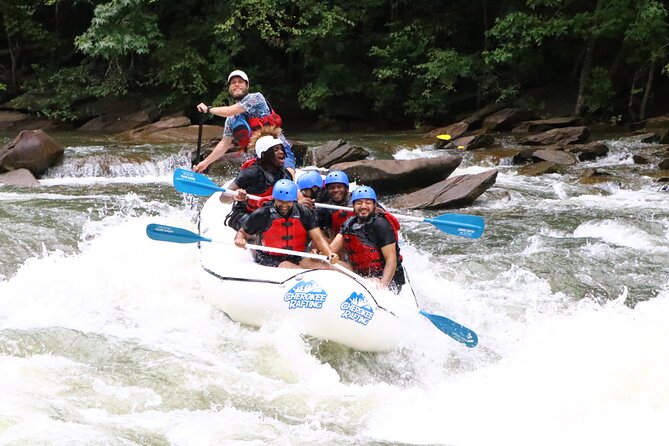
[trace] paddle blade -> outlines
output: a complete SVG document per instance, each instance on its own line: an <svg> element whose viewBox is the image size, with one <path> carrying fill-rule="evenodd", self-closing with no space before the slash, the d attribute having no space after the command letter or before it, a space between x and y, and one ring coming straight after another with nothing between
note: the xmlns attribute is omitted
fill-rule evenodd
<svg viewBox="0 0 669 446"><path fill-rule="evenodd" d="M479 238L483 233L485 227L485 223L483 218L479 216L466 214L444 214L437 217L424 219L424 221L432 224L443 232L459 236L470 238Z"/></svg>
<svg viewBox="0 0 669 446"><path fill-rule="evenodd" d="M227 190L219 186L205 175L182 168L178 168L174 171L173 178L173 183L175 188L178 192L201 196L209 196L218 191L224 192Z"/></svg>
<svg viewBox="0 0 669 446"><path fill-rule="evenodd" d="M171 242L176 243L194 243L200 241L211 241L211 239L199 236L199 235L191 231L181 228L164 225L150 224L146 228L146 232L148 237L154 240Z"/></svg>
<svg viewBox="0 0 669 446"><path fill-rule="evenodd" d="M475 347L478 343L478 338L475 332L455 322L444 316L428 313L423 310L419 310L420 314L426 317L436 327L441 331L454 339L470 348Z"/></svg>
<svg viewBox="0 0 669 446"><path fill-rule="evenodd" d="M441 134L436 136L437 139L447 141L452 139L451 135L447 134Z"/></svg>

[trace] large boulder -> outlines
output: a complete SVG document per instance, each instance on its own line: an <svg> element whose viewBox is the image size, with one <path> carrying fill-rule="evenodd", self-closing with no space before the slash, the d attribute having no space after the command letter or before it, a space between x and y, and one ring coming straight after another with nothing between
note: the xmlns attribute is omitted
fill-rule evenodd
<svg viewBox="0 0 669 446"><path fill-rule="evenodd" d="M341 140L330 141L324 145L309 149L306 156L305 163L328 168L333 165L339 163L355 161L364 159L369 156L369 152L361 147L352 145L345 141Z"/></svg>
<svg viewBox="0 0 669 446"><path fill-rule="evenodd" d="M537 176L545 174L554 173L563 173L563 168L559 165L550 161L541 161L536 163L524 166L518 169L518 174L526 176Z"/></svg>
<svg viewBox="0 0 669 446"><path fill-rule="evenodd" d="M126 131L152 123L158 118L158 111L154 108L143 110L128 114L120 112L108 113L97 117L90 120L77 129L80 131L109 132L115 133Z"/></svg>
<svg viewBox="0 0 669 446"><path fill-rule="evenodd" d="M429 139L435 138L439 135L449 135L453 139L457 138L463 135L469 129L469 124L464 122L460 121L447 126L438 128L433 130L426 134L426 137L431 138Z"/></svg>
<svg viewBox="0 0 669 446"><path fill-rule="evenodd" d="M485 118L481 127L486 131L492 131L509 130L516 124L520 122L532 119L535 117L534 113L525 109L513 107L508 107L495 112Z"/></svg>
<svg viewBox="0 0 669 446"><path fill-rule="evenodd" d="M457 148L465 150L472 150L480 148L484 148L492 145L495 143L495 139L492 135L484 133L479 134L466 136L455 139L452 143L453 148Z"/></svg>
<svg viewBox="0 0 669 446"><path fill-rule="evenodd" d="M469 130L480 128L485 118L505 108L507 108L507 104L503 103L492 103L475 112L466 118L461 121L469 126L468 129Z"/></svg>
<svg viewBox="0 0 669 446"><path fill-rule="evenodd" d="M24 168L29 170L34 175L38 177L48 169L59 161L64 152L64 147L42 130L24 130L19 133L15 139L0 149L0 171L9 171Z"/></svg>
<svg viewBox="0 0 669 446"><path fill-rule="evenodd" d="M16 170L4 173L0 173L0 184L10 185L27 186L34 186L39 185L39 182L28 169L21 168Z"/></svg>
<svg viewBox="0 0 669 446"><path fill-rule="evenodd" d="M339 163L331 166L332 170L344 170L351 180L372 187L377 191L386 192L403 192L427 186L446 179L461 163L462 157L446 155L441 157L406 160L366 160L344 163Z"/></svg>
<svg viewBox="0 0 669 446"><path fill-rule="evenodd" d="M19 123L29 120L32 116L16 111L0 111L0 130L6 130L10 129L14 127Z"/></svg>
<svg viewBox="0 0 669 446"><path fill-rule="evenodd" d="M669 115L663 115L650 118L645 122L645 131L649 131L654 133L659 139L659 142L663 144L669 143Z"/></svg>
<svg viewBox="0 0 669 446"><path fill-rule="evenodd" d="M570 152L578 157L579 161L584 161L593 160L601 156L605 156L608 154L609 150L608 146L604 143L595 141L587 144L580 144L570 145L563 147L563 150Z"/></svg>
<svg viewBox="0 0 669 446"><path fill-rule="evenodd" d="M207 171L208 174L214 174L230 176L235 176L240 170L243 163L249 159L256 157L246 152L239 151L227 152L220 158L212 163L209 167Z"/></svg>
<svg viewBox="0 0 669 446"><path fill-rule="evenodd" d="M154 143L163 143L192 141L196 142L198 137L199 125L190 125L190 120L185 117L171 117L119 134L121 139ZM215 138L220 138L224 127L211 125L203 125L203 144Z"/></svg>
<svg viewBox="0 0 669 446"><path fill-rule="evenodd" d="M557 117L545 119L526 121L521 122L512 129L512 133L531 133L542 132L557 128L580 126L583 124L583 119L579 117Z"/></svg>
<svg viewBox="0 0 669 446"><path fill-rule="evenodd" d="M417 191L400 197L394 201L393 206L397 208L416 209L451 209L464 207L473 203L478 197L495 183L498 171L495 168L478 174L473 174L463 175L447 179L423 189Z"/></svg>
<svg viewBox="0 0 669 446"><path fill-rule="evenodd" d="M535 158L545 161L549 161L559 165L571 165L575 164L579 161L575 154L561 150L549 149L540 149L533 152L532 155Z"/></svg>
<svg viewBox="0 0 669 446"><path fill-rule="evenodd" d="M573 127L556 128L548 131L522 138L519 142L520 144L533 145L562 145L582 143L587 142L589 135L589 131L587 127L583 126L577 126Z"/></svg>

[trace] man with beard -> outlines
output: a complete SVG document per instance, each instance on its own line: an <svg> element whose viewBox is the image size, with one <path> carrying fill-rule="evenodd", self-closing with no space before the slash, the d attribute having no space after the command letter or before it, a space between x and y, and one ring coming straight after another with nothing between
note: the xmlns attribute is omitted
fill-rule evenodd
<svg viewBox="0 0 669 446"><path fill-rule="evenodd" d="M233 182L226 189L237 193L232 196L221 194L220 202L227 203L235 200L230 213L226 216L225 224L238 231L251 212L261 207L263 201L247 198L248 194L265 197L269 200L272 195L273 188L280 179L292 179L291 174L285 169L284 164L285 157L283 144L281 140L272 135L259 136L255 144L256 158L246 162Z"/></svg>
<svg viewBox="0 0 669 446"><path fill-rule="evenodd" d="M325 187L328 198L322 201L324 204L328 204L345 207L350 207L349 180L345 172L341 171L330 171L325 178ZM345 221L354 215L351 211L333 210L325 208L318 208L319 225L326 231L327 236L331 240L338 234L341 227Z"/></svg>
<svg viewBox="0 0 669 446"><path fill-rule="evenodd" d="M395 293L399 293L405 282L405 277L399 252L398 237L399 223L394 216L377 207L377 199L375 191L371 187L359 186L351 193L351 198L355 215L346 221L330 245L331 251L343 254L342 258L346 259L349 265L345 265L358 274L378 280L383 288L388 288Z"/></svg>
<svg viewBox="0 0 669 446"><path fill-rule="evenodd" d="M247 241L254 236L258 236L262 246L291 250L305 253L310 237L314 243L328 258L331 263L337 263L338 255L332 252L317 223L315 214L297 202L298 194L297 185L288 179L282 179L277 182L272 191L273 202L267 204L251 213L237 233L234 240L235 245L245 249ZM323 269L330 268L327 264L314 260L295 255L276 254L271 252L255 251L254 260L261 265L286 268Z"/></svg>
<svg viewBox="0 0 669 446"><path fill-rule="evenodd" d="M193 170L197 172L202 172L213 162L235 147L245 152L249 145L249 140L252 132L266 126L281 127L281 117L275 112L261 93L249 93L249 79L245 72L238 70L233 70L228 77L228 93L236 103L229 106L211 106L201 103L197 106L198 111L226 117L222 138L210 155L196 165ZM278 136L284 146L285 158L285 166L294 176L295 166L295 158L290 145L282 133Z"/></svg>

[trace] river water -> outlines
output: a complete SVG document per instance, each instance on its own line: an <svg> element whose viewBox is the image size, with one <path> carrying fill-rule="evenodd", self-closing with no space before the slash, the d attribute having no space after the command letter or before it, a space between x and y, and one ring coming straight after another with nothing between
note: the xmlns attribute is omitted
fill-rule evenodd
<svg viewBox="0 0 669 446"><path fill-rule="evenodd" d="M149 240L144 233L148 222L193 228L202 199L175 193L170 180L175 167L186 167L193 144L122 146L111 140L54 135L67 146L63 165L53 169L34 188L0 187L0 445L133 445L310 444L585 445L665 445L669 430L669 195L631 163L632 154L643 145L611 140L609 156L581 165L615 172L611 181L583 185L575 174L522 177L503 159L496 184L465 211L485 217L487 226L483 238L474 240L445 235L430 225L411 223L403 226L405 263L421 308L447 316L477 332L480 346L470 350L436 331L410 348L382 354L360 353L335 345L304 338L281 324L257 330L238 325L200 299L197 248L175 249L176 245ZM403 159L439 155L428 146L405 145L401 134L347 137L370 148L377 155ZM456 174L479 172L495 166L468 153ZM307 143L323 142L327 136L303 135ZM440 214L415 212L422 217ZM383 197L391 207L393 197Z"/></svg>

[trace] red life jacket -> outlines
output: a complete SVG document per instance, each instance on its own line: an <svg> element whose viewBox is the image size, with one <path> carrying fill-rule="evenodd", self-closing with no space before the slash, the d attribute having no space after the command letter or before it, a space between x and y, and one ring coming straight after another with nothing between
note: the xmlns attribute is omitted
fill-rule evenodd
<svg viewBox="0 0 669 446"><path fill-rule="evenodd" d="M252 130L257 130L264 126L270 126L281 127L282 123L282 119L279 114L274 111L269 105L269 102L267 107L270 107L270 112L268 115L261 117L249 117L248 122Z"/></svg>
<svg viewBox="0 0 669 446"><path fill-rule="evenodd" d="M272 220L270 227L261 234L261 245L269 247L287 249L302 252L306 251L308 240L308 233L301 221L299 212L295 206L288 217L281 217L272 205L270 212ZM277 256L284 255L276 253L268 252L268 254Z"/></svg>
<svg viewBox="0 0 669 446"><path fill-rule="evenodd" d="M282 119L278 113L272 108L270 103L265 99L267 105L270 112L268 115L261 117L250 117L245 113L241 115L236 115L240 117L236 119L232 122L233 136L233 143L242 151L246 151L248 147L250 136L253 131L261 128L264 126L269 126L282 127Z"/></svg>
<svg viewBox="0 0 669 446"><path fill-rule="evenodd" d="M334 210L331 214L331 230L334 236L339 233L340 229L344 224L347 220L356 215L351 211L338 210Z"/></svg>
<svg viewBox="0 0 669 446"><path fill-rule="evenodd" d="M336 236L339 233L340 229L349 218L355 216L354 211L336 210L332 210L330 213L331 225L329 228L332 234L332 237ZM327 204L331 204L341 206L351 206L350 196L347 192L347 197L346 201L342 204L336 203L331 199L327 200Z"/></svg>
<svg viewBox="0 0 669 446"><path fill-rule="evenodd" d="M354 219L346 222L343 235L344 241L344 247L348 255L348 260L356 273L371 276L380 276L386 263L380 248L375 245L368 235L368 228L376 218L384 217L391 225L397 242L398 238L398 232L400 228L399 222L392 214L385 212L381 212L358 228L353 229ZM399 254L399 246L397 246L398 268L403 258Z"/></svg>

